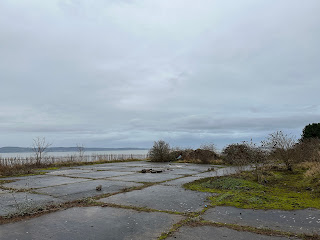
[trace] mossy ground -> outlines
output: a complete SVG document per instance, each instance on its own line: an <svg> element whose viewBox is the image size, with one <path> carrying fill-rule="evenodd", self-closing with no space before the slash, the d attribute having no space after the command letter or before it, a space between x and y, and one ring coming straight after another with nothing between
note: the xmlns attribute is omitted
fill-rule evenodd
<svg viewBox="0 0 320 240"><path fill-rule="evenodd" d="M293 172L291 172L279 169L268 172L261 183L257 182L253 172L244 172L229 176L209 178L201 179L184 185L185 188L192 190L207 192L218 193L217 196L210 197L211 204L215 206L234 206L240 208L267 209L275 209L292 210L310 208L316 208L320 209L320 198L319 181L311 180L304 177L304 172L307 170L298 169Z"/></svg>

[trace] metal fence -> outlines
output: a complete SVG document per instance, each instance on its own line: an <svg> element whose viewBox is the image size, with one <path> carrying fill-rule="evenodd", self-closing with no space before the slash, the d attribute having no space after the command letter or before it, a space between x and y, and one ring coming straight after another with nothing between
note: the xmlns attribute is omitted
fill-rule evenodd
<svg viewBox="0 0 320 240"><path fill-rule="evenodd" d="M148 158L148 154L100 154L102 155L96 154L92 154L94 155L85 155L81 156L77 155L61 156L46 156L41 158L41 163L52 164L60 162L86 162L107 161L119 161L124 160L137 159L144 160ZM37 159L34 157L13 157L1 158L0 156L0 165L7 166L33 164L37 162Z"/></svg>

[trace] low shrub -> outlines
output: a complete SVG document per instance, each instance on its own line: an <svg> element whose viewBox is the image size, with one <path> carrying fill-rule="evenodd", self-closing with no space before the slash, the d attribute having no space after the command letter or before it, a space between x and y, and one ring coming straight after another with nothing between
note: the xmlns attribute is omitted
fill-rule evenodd
<svg viewBox="0 0 320 240"><path fill-rule="evenodd" d="M169 144L162 140L161 140L154 142L154 143L153 147L149 150L149 156L151 161L156 162L165 162L174 161L175 159L175 155L171 153L171 150Z"/></svg>
<svg viewBox="0 0 320 240"><path fill-rule="evenodd" d="M193 163L210 164L214 163L217 164L221 164L223 163L219 158L218 154L212 150L204 149L195 149L197 150L190 149L186 149L184 150L176 150L172 152L173 156L176 159L180 161Z"/></svg>
<svg viewBox="0 0 320 240"><path fill-rule="evenodd" d="M266 160L266 154L261 148L257 147L253 143L243 142L244 143L231 144L224 148L223 153L222 151L223 156L223 160L228 164L233 165L241 165L256 164L260 164L265 162Z"/></svg>
<svg viewBox="0 0 320 240"><path fill-rule="evenodd" d="M316 138L307 138L295 145L295 153L296 161L294 161L299 163L308 161L309 162L320 162L320 139Z"/></svg>

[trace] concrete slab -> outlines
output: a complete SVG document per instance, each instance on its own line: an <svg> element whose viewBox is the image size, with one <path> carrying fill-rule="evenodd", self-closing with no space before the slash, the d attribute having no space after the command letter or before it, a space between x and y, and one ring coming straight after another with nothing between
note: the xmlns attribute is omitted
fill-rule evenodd
<svg viewBox="0 0 320 240"><path fill-rule="evenodd" d="M164 173L178 174L181 175L195 175L200 173L201 171L194 170L182 168L169 168L169 171L167 168Z"/></svg>
<svg viewBox="0 0 320 240"><path fill-rule="evenodd" d="M196 164L176 163L163 163L149 162L143 161L141 162L127 162L111 163L103 164L91 165L75 167L74 168L86 170L96 170L98 169L103 170L124 171L136 171L136 172L140 171L145 168L147 169L150 168L159 168L168 169L166 168L175 169L183 169L191 171L202 172L207 171L209 167L212 167L213 165ZM190 173L193 174L193 172Z"/></svg>
<svg viewBox="0 0 320 240"><path fill-rule="evenodd" d="M201 192L197 192L183 189L178 187L168 186L155 185L141 190L137 190L130 192L118 194L107 198L100 199L101 202L110 203L121 205L144 207L160 210L174 211L183 212L192 212L199 211L205 207L206 203L206 199L208 196L212 196L212 194Z"/></svg>
<svg viewBox="0 0 320 240"><path fill-rule="evenodd" d="M114 180L123 181L144 182L159 182L173 179L181 177L181 175L174 174L168 173L169 174L159 173L134 173L136 174L127 175L125 176L115 177L111 178Z"/></svg>
<svg viewBox="0 0 320 240"><path fill-rule="evenodd" d="M56 170L48 172L46 175L62 175L73 174L88 173L93 171L88 169L89 170L75 169L65 169L61 170Z"/></svg>
<svg viewBox="0 0 320 240"><path fill-rule="evenodd" d="M70 201L103 194L110 193L114 193L118 192L123 189L135 186L141 186L142 184L131 182L112 181L104 180L94 180L90 181L69 184L63 185L50 187L38 189L36 190L37 192L57 197L61 199ZM101 191L97 191L96 188L98 185L102 185Z"/></svg>
<svg viewBox="0 0 320 240"><path fill-rule="evenodd" d="M192 182L201 178L202 177L197 177L189 176L191 177L187 177L176 179L177 180L167 181L163 183L161 183L161 185L172 186L178 186L182 187L183 184L187 183Z"/></svg>
<svg viewBox="0 0 320 240"><path fill-rule="evenodd" d="M179 168L193 170L203 172L208 170L208 168L211 168L215 166L213 165L200 164L184 163L174 163L169 165L170 167Z"/></svg>
<svg viewBox="0 0 320 240"><path fill-rule="evenodd" d="M200 173L201 171L194 170L182 168L176 168L171 166L169 167L163 167L148 165L146 165L142 167L141 166L123 167L104 168L102 168L106 170L119 171L124 171L137 172L141 172L142 169L148 169L159 170L163 170L163 173L179 174L183 175L196 174Z"/></svg>
<svg viewBox="0 0 320 240"><path fill-rule="evenodd" d="M123 162L118 165L121 166L140 166L142 167L146 165L149 165L161 167L168 165L168 163L166 162L156 162L144 161L141 161L137 162Z"/></svg>
<svg viewBox="0 0 320 240"><path fill-rule="evenodd" d="M94 169L92 170L99 168L104 168L121 167L127 167L127 168L135 166L138 167L142 167L149 164L149 163L144 161L140 162L141 161L137 162L133 161L135 162L126 162L110 163L100 164L90 165L74 167L72 168L85 169Z"/></svg>
<svg viewBox="0 0 320 240"><path fill-rule="evenodd" d="M183 226L176 232L171 237L165 238L168 240L195 240L193 239L202 240L222 240L220 239L233 240L235 239L240 240L282 240L295 239L293 238L280 237L270 236L266 236L258 234L247 232L241 232L234 230L222 227L203 226L199 227L187 227Z"/></svg>
<svg viewBox="0 0 320 240"><path fill-rule="evenodd" d="M18 240L41 239L64 240L93 239L100 240L108 240L131 239L135 240L148 239L156 239L164 232L169 230L171 226L181 220L181 216L174 215L163 213L150 212L150 213L125 209L92 207L84 208L73 208L41 216L37 218L31 219L25 221L2 225L0 227L0 239L5 240L20 239Z"/></svg>
<svg viewBox="0 0 320 240"><path fill-rule="evenodd" d="M109 163L104 165L112 164L118 166L142 166L150 164L150 162L146 161L133 161L129 162L123 162Z"/></svg>
<svg viewBox="0 0 320 240"><path fill-rule="evenodd" d="M207 210L203 217L206 220L225 223L237 224L247 226L252 226L262 228L268 228L276 230L286 231L296 233L316 233L320 234L320 210L312 209L299 210L293 211L271 210L266 210L240 209L233 207L217 207Z"/></svg>
<svg viewBox="0 0 320 240"><path fill-rule="evenodd" d="M65 176L73 177L88 178L93 179L97 179L108 178L118 176L123 176L131 174L135 174L132 172L123 172L105 171L91 171L93 172L86 173L68 174Z"/></svg>
<svg viewBox="0 0 320 240"><path fill-rule="evenodd" d="M18 189L30 189L35 188L33 189L39 188L65 184L72 183L88 181L90 179L73 178L58 176L54 176L43 175L39 176L31 176L25 177L14 182L3 184L4 187Z"/></svg>
<svg viewBox="0 0 320 240"><path fill-rule="evenodd" d="M245 171L250 169L250 167L228 167L224 168L221 168L214 171L211 171L194 175L195 177L199 177L203 178L210 177L223 176L232 174L236 173L240 171Z"/></svg>
<svg viewBox="0 0 320 240"><path fill-rule="evenodd" d="M48 205L63 202L59 199L44 195L33 194L22 192L14 192L16 193L11 193L1 194L0 197L0 216L3 216L20 212L26 212L30 210L41 206Z"/></svg>
<svg viewBox="0 0 320 240"><path fill-rule="evenodd" d="M145 165L147 166L140 167L142 166L116 166L100 167L92 168L92 170L99 170L97 171L102 170L107 171L124 172L139 172L143 169L148 167L149 168L149 166Z"/></svg>
<svg viewBox="0 0 320 240"><path fill-rule="evenodd" d="M134 167L149 168L166 168L170 166L169 163L165 162L158 162L160 163L154 162L141 162L143 163L139 162L140 163L136 162L138 163L131 163L127 164L123 163L118 166L130 167Z"/></svg>
<svg viewBox="0 0 320 240"><path fill-rule="evenodd" d="M170 166L168 167L172 168L177 169L182 169L195 171L200 172L204 172L208 171L209 167L210 169L212 168L217 169L221 168L221 166L217 167L216 165L212 165L208 164L209 165L204 164L200 164L184 163L176 163L168 165Z"/></svg>
<svg viewBox="0 0 320 240"><path fill-rule="evenodd" d="M115 166L111 167L104 167L97 169L100 170L112 171L121 172L137 172L142 170L144 168L140 167L134 167L136 166L128 167L120 167Z"/></svg>
<svg viewBox="0 0 320 240"><path fill-rule="evenodd" d="M9 192L11 191L0 189L0 194L10 193Z"/></svg>

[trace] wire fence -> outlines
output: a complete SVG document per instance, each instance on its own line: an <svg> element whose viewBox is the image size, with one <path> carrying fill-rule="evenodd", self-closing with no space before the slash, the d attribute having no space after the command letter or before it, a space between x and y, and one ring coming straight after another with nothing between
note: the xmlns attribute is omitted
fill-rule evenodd
<svg viewBox="0 0 320 240"><path fill-rule="evenodd" d="M118 161L135 159L144 160L148 158L148 154L94 154L90 155L85 155L81 156L81 155L58 156L45 156L40 159L41 163L50 164L54 164L60 162L85 162L108 161ZM34 164L38 161L36 157L5 157L7 158L0 157L0 165L5 166L23 165L28 164Z"/></svg>

